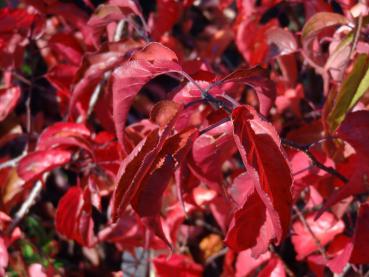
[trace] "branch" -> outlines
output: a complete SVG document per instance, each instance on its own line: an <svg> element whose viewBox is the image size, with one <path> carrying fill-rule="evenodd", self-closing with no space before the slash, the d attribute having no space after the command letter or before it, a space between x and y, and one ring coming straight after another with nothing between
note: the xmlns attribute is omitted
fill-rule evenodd
<svg viewBox="0 0 369 277"><path fill-rule="evenodd" d="M323 164L317 160L315 156L311 153L310 149L311 145L301 145L292 141L286 140L287 139L282 139L282 144L289 147L296 149L303 152L309 157L312 162L313 165L334 176L338 178L345 183L348 183L349 180L335 169L332 167L328 167Z"/></svg>

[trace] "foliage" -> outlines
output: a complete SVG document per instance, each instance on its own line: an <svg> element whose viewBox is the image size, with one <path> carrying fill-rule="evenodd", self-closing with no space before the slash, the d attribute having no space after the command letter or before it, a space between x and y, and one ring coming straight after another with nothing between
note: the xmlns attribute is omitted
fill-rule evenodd
<svg viewBox="0 0 369 277"><path fill-rule="evenodd" d="M298 276L313 275L366 276L369 271L369 201L368 197L369 151L367 140L369 136L369 11L367 1L281 0L182 0L135 1L131 0L90 1L32 0L10 1L0 1L0 275L17 276L150 276Z"/></svg>

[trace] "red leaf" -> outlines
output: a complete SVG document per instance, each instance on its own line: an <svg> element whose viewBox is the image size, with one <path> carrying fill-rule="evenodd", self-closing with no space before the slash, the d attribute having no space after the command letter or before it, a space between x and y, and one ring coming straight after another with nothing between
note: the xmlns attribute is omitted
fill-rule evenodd
<svg viewBox="0 0 369 277"><path fill-rule="evenodd" d="M122 19L135 12L132 8L128 6L124 7L120 7L115 5L107 4L103 4L98 6L98 7L87 23L90 26L96 29L97 28L98 29L104 27L110 23L119 21ZM133 3L130 1L125 1L128 2Z"/></svg>
<svg viewBox="0 0 369 277"><path fill-rule="evenodd" d="M167 256L162 255L154 259L153 262L156 272L160 277L170 277L174 276L183 277L201 277L203 271L202 266L192 261L189 257L182 255L177 254L173 254L168 260Z"/></svg>
<svg viewBox="0 0 369 277"><path fill-rule="evenodd" d="M11 87L4 89L0 89L0 122L2 121L12 112L16 105L20 97L20 91L19 87Z"/></svg>
<svg viewBox="0 0 369 277"><path fill-rule="evenodd" d="M284 153L282 149L279 137L273 126L269 123L262 120L255 110L247 106L240 106L233 111L232 116L234 128L234 138L244 164L247 169L250 165L257 169L260 182L260 186L255 182L257 192L267 208L268 212L271 216L276 242L279 244L287 232L289 227L292 203L291 189L292 179L290 169Z"/></svg>
<svg viewBox="0 0 369 277"><path fill-rule="evenodd" d="M211 187L212 189L219 190L223 180L222 164L235 153L235 147L231 132L231 124L226 123L224 128L220 126L207 133L200 136L195 140L192 150L192 156L193 162L191 162L190 167L199 179Z"/></svg>
<svg viewBox="0 0 369 277"><path fill-rule="evenodd" d="M188 152L197 133L194 128L177 134L165 140L165 129L160 139L157 134L157 130L152 131L148 137L139 144L123 162L119 171L117 179L118 184L114 194L113 205L113 219L123 212L130 202L135 211L141 216L143 221L164 241L169 245L169 242L162 230L160 219L160 212L162 195L168 183L174 172L175 163L180 163Z"/></svg>
<svg viewBox="0 0 369 277"><path fill-rule="evenodd" d="M234 251L240 251L251 248L252 257L258 258L262 254L266 252L270 241L276 238L279 231L272 225L272 216L276 217L275 212L267 210L265 205L256 188L260 186L256 171L250 167L247 167L247 174L243 174L237 177L234 182L233 195L236 195L235 200L240 207L235 213L234 215L225 239L226 244Z"/></svg>
<svg viewBox="0 0 369 277"><path fill-rule="evenodd" d="M60 56L61 60L65 59L70 63L74 65L79 66L82 59L83 54L83 50L80 44L76 38L72 35L67 33L58 33L53 36L52 36L48 42L49 42L49 46L54 52Z"/></svg>
<svg viewBox="0 0 369 277"><path fill-rule="evenodd" d="M252 257L252 254L250 249L246 250L239 253L236 262L236 273L235 277L240 277L249 276L250 273L254 272L257 268L270 259L271 255L269 251L263 254L258 258L256 259Z"/></svg>
<svg viewBox="0 0 369 277"><path fill-rule="evenodd" d="M77 123L69 122L58 122L52 125L51 125L42 132L38 140L38 147L43 147L41 145L46 141L54 138L61 137L67 137L71 136L83 138L89 138L91 134L89 130L85 125Z"/></svg>
<svg viewBox="0 0 369 277"><path fill-rule="evenodd" d="M185 85L181 90L177 92L173 98L173 102L174 101L178 103L185 104L201 99L201 92L197 86L190 82ZM223 90L218 87L214 87L209 90L209 93L213 95L214 96L220 96L226 94ZM201 88L205 90L210 84L209 82L203 81L197 81L197 83Z"/></svg>
<svg viewBox="0 0 369 277"><path fill-rule="evenodd" d="M249 67L244 66L237 69L216 83L221 84L229 82L237 82L244 83L249 86L253 87L256 92L259 101L260 111L263 115L267 115L269 111L275 100L276 96L275 86L268 76L265 70L259 66Z"/></svg>
<svg viewBox="0 0 369 277"><path fill-rule="evenodd" d="M73 78L75 77L77 70L77 66L71 65L62 64L58 64L49 70L45 77L47 78L47 79L56 89L69 92L71 86L73 82Z"/></svg>
<svg viewBox="0 0 369 277"><path fill-rule="evenodd" d="M150 119L162 128L168 125L177 114L179 109L180 109L180 105L172 101L167 101L163 100L165 101L161 101L154 106L150 114Z"/></svg>
<svg viewBox="0 0 369 277"><path fill-rule="evenodd" d="M50 149L43 151L36 151L29 154L20 160L17 168L17 172L19 176L26 182L33 181L40 178L44 172L50 171L56 168L66 164L71 161L72 157L72 152L70 151L58 149Z"/></svg>
<svg viewBox="0 0 369 277"><path fill-rule="evenodd" d="M369 111L362 110L360 111L349 113L346 117L344 121L340 126L337 131L338 136L352 145L355 149L358 155L365 159L369 158L369 146L368 142L369 132L369 124L368 126L369 118Z"/></svg>
<svg viewBox="0 0 369 277"><path fill-rule="evenodd" d="M80 245L91 247L95 242L95 238L93 232L93 223L91 215L91 209L92 207L87 193L84 193L80 187L71 187L63 197L59 201L55 217L55 226L57 231L64 236L69 239L76 240Z"/></svg>
<svg viewBox="0 0 369 277"><path fill-rule="evenodd" d="M35 15L29 14L26 9L18 9L2 8L4 9L0 9L0 33L11 33L15 31L16 30L23 33L26 33L31 26L33 22Z"/></svg>
<svg viewBox="0 0 369 277"><path fill-rule="evenodd" d="M252 66L259 64L264 64L268 51L268 47L266 34L267 30L276 25L276 21L271 21L264 25L260 25L258 17L251 17L246 20L242 21L237 30L236 39L236 45L246 61Z"/></svg>
<svg viewBox="0 0 369 277"><path fill-rule="evenodd" d="M135 247L142 245L142 242L145 236L145 229L143 224L139 221L137 216L133 214L133 210L123 213L117 222L117 223L110 224L105 228L98 233L99 241L105 241L113 243L119 243L123 244L126 248Z"/></svg>
<svg viewBox="0 0 369 277"><path fill-rule="evenodd" d="M350 259L353 247L353 245L350 239L346 237L342 236L337 236L336 238L330 245L327 253L330 254L330 253L332 246L335 246L335 242L342 244L342 241L344 244L341 249L339 249L338 253L334 253L336 256L329 260L328 264L327 264L331 271L338 274L342 273L344 269L347 265ZM344 240L340 239L344 237Z"/></svg>
<svg viewBox="0 0 369 277"><path fill-rule="evenodd" d="M141 185L139 190L132 203L133 207L140 216L153 216L160 213L161 203L161 198L167 184L174 173L175 163L181 163L192 145L194 139L197 135L197 131L191 129L174 135L166 140L161 150L153 163L153 166L150 170L150 174L146 176Z"/></svg>
<svg viewBox="0 0 369 277"><path fill-rule="evenodd" d="M369 185L368 181L369 173L369 164L360 162L353 167L353 172L349 179L349 182L345 184L337 190L333 192L325 202L323 207L322 207L317 216L318 217L325 211L340 201L348 197L357 195L369 192Z"/></svg>
<svg viewBox="0 0 369 277"><path fill-rule="evenodd" d="M132 205L135 211L142 217L149 217L154 216L160 213L162 195L169 181L173 174L174 170L175 162L169 154L164 157L164 159L159 161L155 168L150 175L147 176L145 181L143 181L142 187L137 193L132 201Z"/></svg>
<svg viewBox="0 0 369 277"><path fill-rule="evenodd" d="M356 223L354 236L353 239L353 248L350 260L351 263L358 264L369 264L369 256L367 255L367 251L369 247L369 241L368 237L369 231L369 203L367 202L360 206Z"/></svg>
<svg viewBox="0 0 369 277"><path fill-rule="evenodd" d="M69 103L69 111L72 111L77 101L81 101L85 97L90 97L98 84L103 78L105 73L113 69L127 59L126 55L128 51L142 45L141 41L126 40L124 41L103 45L98 53L89 54L84 57L82 64L77 73L75 79L75 83L73 89L73 93ZM87 106L89 101L88 100L83 103Z"/></svg>
<svg viewBox="0 0 369 277"><path fill-rule="evenodd" d="M181 2L174 0L157 0L157 11L152 20L151 33L154 39L155 40L159 41L162 35L166 32L170 31L179 18L183 9L183 5Z"/></svg>
<svg viewBox="0 0 369 277"><path fill-rule="evenodd" d="M85 125L77 123L67 122L57 122L44 130L41 134L38 140L37 146L36 150L45 150L59 146L74 147L78 147L84 149L93 155L90 143L90 132Z"/></svg>
<svg viewBox="0 0 369 277"><path fill-rule="evenodd" d="M129 155L122 162L116 178L117 185L113 195L112 210L112 215L113 221L117 220L119 216L123 213L135 195L139 188L139 184L142 180L147 172L157 153L156 147L159 142L159 138L158 129L155 129L135 147Z"/></svg>
<svg viewBox="0 0 369 277"><path fill-rule="evenodd" d="M5 276L5 269L7 268L9 260L8 251L4 241L2 237L0 237L0 275Z"/></svg>
<svg viewBox="0 0 369 277"><path fill-rule="evenodd" d="M34 263L29 266L27 272L28 270L28 276L31 277L48 277L48 275L45 269L41 264L37 263Z"/></svg>
<svg viewBox="0 0 369 277"><path fill-rule="evenodd" d="M168 154L172 154L174 159L180 158L173 155L178 151L187 144L185 140L183 143L181 134L174 135L168 144L166 141L167 137L169 136L172 128L182 108L182 107L174 103L165 102L157 104L152 113L153 118L152 119L162 123L167 122L167 124L160 134L158 129L155 129L149 132L147 136L142 140L122 162L116 178L117 185L114 193L113 200L112 217L114 222L118 217L126 208L133 198L136 197L137 193L142 187L142 183L150 172L151 169L161 163L163 158ZM164 111L168 109L170 106L171 112L164 120L158 116L161 114L160 110ZM176 108L178 112L174 112Z"/></svg>
<svg viewBox="0 0 369 277"><path fill-rule="evenodd" d="M298 51L298 45L296 40L292 33L287 30L277 27L273 27L266 31L266 38L269 50L268 53L268 57L269 59L274 58L280 56L287 55L295 52Z"/></svg>
<svg viewBox="0 0 369 277"><path fill-rule="evenodd" d="M310 227L315 236L319 241L321 246L323 247L332 240L338 234L342 233L345 227L343 221L335 219L334 215L330 213L326 212L317 220L314 219L315 215L311 214L306 217L306 222ZM318 246L315 239L301 221L296 221L292 226L293 231L292 242L298 255L297 254L296 260L301 260L310 254L318 250Z"/></svg>
<svg viewBox="0 0 369 277"><path fill-rule="evenodd" d="M157 43L151 43L135 54L132 58L133 59L115 70L113 74L113 81L112 85L113 93L113 111L114 121L119 142L124 148L124 130L129 109L134 101L135 97L143 86L150 80L161 74L172 72L181 72L181 67L172 59L176 57L173 51ZM155 52L151 51L155 48Z"/></svg>
<svg viewBox="0 0 369 277"><path fill-rule="evenodd" d="M302 41L304 45L304 46L308 44L319 32L328 27L339 25L347 24L349 22L348 21L344 16L337 13L327 12L319 12L321 13L317 13L313 16L306 22L302 31Z"/></svg>
<svg viewBox="0 0 369 277"><path fill-rule="evenodd" d="M284 277L287 275L286 274L283 262L278 257L274 256L269 260L269 261L267 265L263 269L263 270L258 273L258 277Z"/></svg>

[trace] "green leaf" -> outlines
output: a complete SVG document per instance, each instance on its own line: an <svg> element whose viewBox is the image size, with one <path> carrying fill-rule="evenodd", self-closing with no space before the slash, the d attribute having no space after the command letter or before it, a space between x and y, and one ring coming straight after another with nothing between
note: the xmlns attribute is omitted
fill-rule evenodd
<svg viewBox="0 0 369 277"><path fill-rule="evenodd" d="M355 106L364 94L368 91L369 87L369 56L366 54L360 54L356 59L353 69L350 74L346 77L340 90L337 95L336 100L333 107L328 116L327 120L331 130L334 131L340 124L344 119L347 112Z"/></svg>

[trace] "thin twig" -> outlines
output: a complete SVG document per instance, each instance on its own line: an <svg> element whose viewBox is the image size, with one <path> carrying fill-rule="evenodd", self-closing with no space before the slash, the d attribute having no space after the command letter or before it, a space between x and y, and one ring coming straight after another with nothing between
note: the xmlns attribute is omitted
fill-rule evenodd
<svg viewBox="0 0 369 277"><path fill-rule="evenodd" d="M348 183L349 180L335 169L332 167L328 167L323 164L317 160L317 158L313 155L309 149L311 145L301 145L292 141L286 140L287 139L282 139L282 143L286 146L296 149L305 153L310 159L312 161L313 165L334 176L338 178L345 183Z"/></svg>
<svg viewBox="0 0 369 277"><path fill-rule="evenodd" d="M304 216L295 204L293 207L293 208L300 220L311 235L315 242L316 246L317 246L319 251L325 260L327 260L327 256L325 250L322 246L320 241L315 234L308 223L307 222Z"/></svg>

